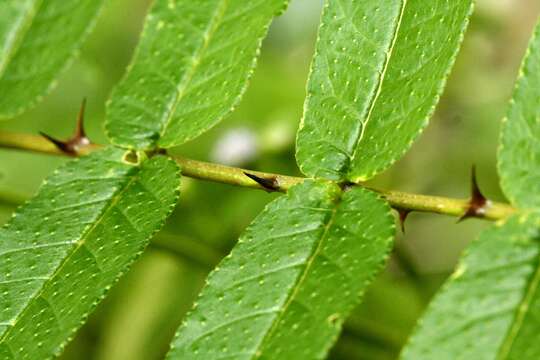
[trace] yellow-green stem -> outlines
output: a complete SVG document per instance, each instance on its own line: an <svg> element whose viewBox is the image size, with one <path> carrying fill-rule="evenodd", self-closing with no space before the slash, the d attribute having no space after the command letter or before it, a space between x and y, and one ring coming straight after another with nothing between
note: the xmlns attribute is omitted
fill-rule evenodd
<svg viewBox="0 0 540 360"><path fill-rule="evenodd" d="M279 191L285 192L294 185L303 182L306 178L289 176L277 174L261 172L200 161L177 156L172 156L181 167L183 175L188 177L250 188L267 190L258 183L245 175L246 172L263 179L269 179L273 181ZM460 217L465 213L469 206L469 200L415 194L397 191L370 188L380 194L395 208L412 211L428 212ZM0 148L4 148L58 155L67 155L41 136L7 132L0 132ZM508 204L489 201L485 208L484 214L478 217L490 220L502 220L517 210ZM80 155L86 154L99 148L99 145L92 145L80 150Z"/></svg>

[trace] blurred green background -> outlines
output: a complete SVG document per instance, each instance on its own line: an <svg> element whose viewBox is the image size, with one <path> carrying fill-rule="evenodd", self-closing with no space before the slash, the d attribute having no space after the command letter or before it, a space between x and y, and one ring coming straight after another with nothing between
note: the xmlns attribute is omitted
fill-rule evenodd
<svg viewBox="0 0 540 360"><path fill-rule="evenodd" d="M66 350L63 359L148 360L163 358L175 329L189 309L210 270L231 247L247 224L276 195L184 178L180 203L164 229L130 271L110 293ZM497 183L496 154L499 127L528 38L540 11L538 0L478 0L464 44L437 112L429 127L407 155L373 182L377 187L429 194L456 197L467 197L471 165L476 163L480 186L491 199L504 200ZM274 23L264 44L258 67L242 103L228 119L207 134L173 151L186 156L255 169L290 174L299 174L294 159L294 136L302 112L305 84L315 40L321 4L321 0L292 0L288 11ZM363 303L352 315L330 357L334 359L391 359L395 357L431 297L452 270L461 251L488 223L472 219L458 224L456 219L437 215L413 213L407 222L407 233L398 235L395 252L386 270L371 287ZM94 142L106 143L103 133L104 106L111 89L121 77L137 42L149 0L109 0L95 30L84 46L79 57L61 77L55 90L36 108L15 119L0 123L0 129L33 133L43 131L57 137L67 137L72 130L82 97L88 98L86 127ZM5 222L18 204L35 192L43 178L66 159L0 149L0 222Z"/></svg>

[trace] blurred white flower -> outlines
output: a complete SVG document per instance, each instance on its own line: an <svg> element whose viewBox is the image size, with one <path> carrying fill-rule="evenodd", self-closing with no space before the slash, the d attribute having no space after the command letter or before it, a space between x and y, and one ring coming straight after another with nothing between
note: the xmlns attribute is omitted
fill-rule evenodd
<svg viewBox="0 0 540 360"><path fill-rule="evenodd" d="M214 147L211 154L212 161L223 164L233 166L239 166L247 163L255 158L258 154L257 139L253 131L247 128L243 127L231 129L226 132L219 138Z"/></svg>

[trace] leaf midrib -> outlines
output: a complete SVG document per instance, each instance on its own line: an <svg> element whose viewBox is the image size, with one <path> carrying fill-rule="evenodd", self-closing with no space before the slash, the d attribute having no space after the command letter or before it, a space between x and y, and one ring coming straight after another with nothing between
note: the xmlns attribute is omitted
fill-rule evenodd
<svg viewBox="0 0 540 360"><path fill-rule="evenodd" d="M333 224L341 201L341 197L339 197L334 204L330 217L327 222L320 240L315 249L309 257L304 269L297 279L297 282L291 290L289 295L279 314L272 322L270 327L259 343L254 352L252 359L257 359L262 355L262 351L269 340L273 336L276 331L278 326L287 310L294 300L305 280L315 260L321 251L325 242L328 238L328 233Z"/></svg>
<svg viewBox="0 0 540 360"><path fill-rule="evenodd" d="M181 81L174 94L168 104L169 111L165 112L161 119L163 124L160 133L160 138L162 138L167 131L178 105L184 96L186 91L194 77L197 69L206 51L214 33L223 18L229 3L229 0L221 0L211 17L211 20L203 33L203 41L201 45L191 58L191 65L183 76Z"/></svg>
<svg viewBox="0 0 540 360"><path fill-rule="evenodd" d="M26 34L31 26L30 25L42 3L42 0L33 0L33 4L32 4L30 9L23 15L23 19L18 23L19 27L16 31L16 34L11 41L9 46L7 46L5 54L0 60L0 78L2 78L5 70L17 52L21 44L25 34Z"/></svg>
<svg viewBox="0 0 540 360"><path fill-rule="evenodd" d="M497 353L497 359L502 360L508 358L515 340L516 339L523 324L525 317L527 314L534 296L540 284L540 262L537 260L535 271L527 287L524 298L520 303L512 325L506 335Z"/></svg>
<svg viewBox="0 0 540 360"><path fill-rule="evenodd" d="M364 136L366 128L373 114L373 111L377 103L380 96L388 67L391 60L398 37L406 7L408 3L408 0L402 0L402 4L394 30L391 43L388 49L385 61L377 83L377 87L369 103L369 109L364 121L360 121L359 129L356 128L354 144L352 148L350 159L346 172L349 173L352 167L352 164L356 156L359 145Z"/></svg>
<svg viewBox="0 0 540 360"><path fill-rule="evenodd" d="M109 204L105 206L101 213L93 224L85 230L69 253L60 263L51 275L42 284L38 291L33 295L30 298L26 303L23 310L12 321L8 322L8 327L5 332L6 333L0 335L0 344L4 343L4 342L15 327L20 319L25 315L29 308L29 305L32 303L42 295L44 290L51 279L54 279L62 269L70 260L77 250L82 247L86 240L92 233L97 226L102 222L110 210L114 208L122 196L139 177L141 169L141 164L139 166L129 170L125 176L130 176L129 180L127 180L125 184L111 199ZM130 175L131 172L137 172L134 174Z"/></svg>

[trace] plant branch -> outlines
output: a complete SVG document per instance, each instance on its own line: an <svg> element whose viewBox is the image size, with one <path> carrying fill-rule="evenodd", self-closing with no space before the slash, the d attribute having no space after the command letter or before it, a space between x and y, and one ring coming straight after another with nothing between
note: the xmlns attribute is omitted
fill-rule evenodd
<svg viewBox="0 0 540 360"><path fill-rule="evenodd" d="M291 187L304 181L306 178L254 171L195 160L177 156L172 156L180 166L183 175L192 178L269 191L276 191L285 192ZM467 213L470 206L470 200L423 195L390 190L385 190L370 188L386 199L394 208L422 212L428 212L460 217ZM57 155L69 155L59 149L45 138L35 135L6 132L0 132L0 148L5 148ZM517 210L511 206L503 203L488 201L482 214L476 215L475 217L490 220L502 220ZM101 146L92 144L79 149L78 155L83 155L94 151ZM267 184L273 184L271 189Z"/></svg>

